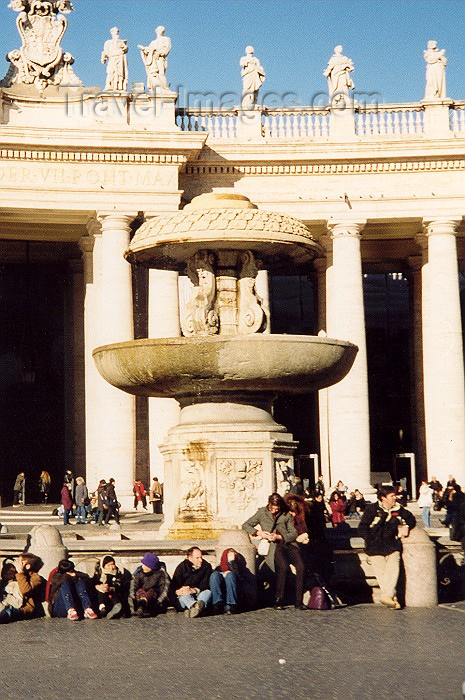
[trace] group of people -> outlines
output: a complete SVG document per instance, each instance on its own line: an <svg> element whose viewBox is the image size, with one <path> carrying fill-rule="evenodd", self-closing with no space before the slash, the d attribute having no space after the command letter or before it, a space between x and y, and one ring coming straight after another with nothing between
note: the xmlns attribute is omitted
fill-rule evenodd
<svg viewBox="0 0 465 700"><path fill-rule="evenodd" d="M79 476L75 478L71 470L66 470L61 491L61 505L64 525L70 525L70 518L76 516L76 525L85 525L90 522L101 526L108 525L112 517L118 525L120 521L120 504L116 495L115 478L110 478L107 482L104 478L99 481L97 489L90 493L83 477ZM154 513L162 514L163 492L163 484L154 476L149 493L149 499L152 504ZM140 479L135 482L133 489L134 499L134 509L147 510L147 492L143 483Z"/></svg>
<svg viewBox="0 0 465 700"><path fill-rule="evenodd" d="M232 548L225 549L216 570L204 558L200 547L194 546L188 550L185 560L177 566L171 579L164 564L154 552L146 552L132 576L127 569L119 567L114 557L108 554L100 560L92 576L76 569L74 562L63 558L50 573L46 582L39 574L42 562L35 554L26 553L13 560L6 559L2 566L0 588L0 624L29 619L44 614L44 602L50 616L72 620L129 617L155 617L166 612L170 605L187 617L194 618L209 612L216 614L234 614L255 605L253 576L247 569L244 557Z"/></svg>

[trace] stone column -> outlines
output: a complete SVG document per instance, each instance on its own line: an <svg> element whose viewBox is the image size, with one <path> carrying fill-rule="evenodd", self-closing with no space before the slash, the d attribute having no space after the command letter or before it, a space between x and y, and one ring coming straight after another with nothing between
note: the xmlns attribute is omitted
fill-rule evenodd
<svg viewBox="0 0 465 700"><path fill-rule="evenodd" d="M351 488L358 488L365 493L374 493L370 481L370 443L367 360L361 253L361 232L366 222L347 218L329 221L328 226L333 244L333 265L327 279L327 336L355 343L359 349L354 365L345 379L329 389L329 431L331 479L334 484L340 478Z"/></svg>
<svg viewBox="0 0 465 700"><path fill-rule="evenodd" d="M84 358L85 380L85 420L86 482L90 490L95 489L98 483L98 473L100 460L99 437L99 393L98 389L102 387L104 381L98 372L92 357L92 350L99 345L99 297L98 290L101 285L101 227L97 219L92 219L87 226L89 235L80 239L84 269Z"/></svg>
<svg viewBox="0 0 465 700"><path fill-rule="evenodd" d="M427 261L423 266L422 279L423 361L427 462L428 476L435 475L444 483L452 473L460 484L465 482L465 414L464 363L456 235L457 228L461 221L461 217L424 219L424 229L428 244Z"/></svg>
<svg viewBox="0 0 465 700"><path fill-rule="evenodd" d="M176 271L156 270L150 270L149 275L149 338L158 338L177 337L181 336L180 320L179 293L178 289L179 275ZM164 465L164 459L159 449L159 445L163 443L170 429L179 423L180 411L179 403L175 399L155 398L149 398L149 434L150 456L150 471L151 479L156 475L161 483L165 482ZM169 494L165 491L165 501L169 498Z"/></svg>
<svg viewBox="0 0 465 700"><path fill-rule="evenodd" d="M320 472L327 487L330 486L331 479L330 468L329 427L328 417L329 413L328 398L328 388L318 391L319 431L320 453ZM330 270L332 263L332 251L328 251L328 258L318 258L313 262L317 272L318 318L318 331L319 335L326 335L326 330L327 326L326 319L326 278Z"/></svg>
<svg viewBox="0 0 465 700"><path fill-rule="evenodd" d="M130 224L137 214L130 214L98 212L98 218L102 225L101 244L101 285L98 290L98 299L99 344L108 344L134 339L132 284L131 266L123 257L129 245L130 235ZM99 457L98 474L99 478L115 477L118 497L124 507L131 506L134 477L135 453L135 398L105 383L99 387Z"/></svg>
<svg viewBox="0 0 465 700"><path fill-rule="evenodd" d="M412 398L411 402L413 422L413 445L416 456L417 472L421 478L426 477L426 454L425 431L424 400L423 375L422 321L422 268L423 262L422 255L408 257L411 287L410 295L412 339L411 343L412 373Z"/></svg>

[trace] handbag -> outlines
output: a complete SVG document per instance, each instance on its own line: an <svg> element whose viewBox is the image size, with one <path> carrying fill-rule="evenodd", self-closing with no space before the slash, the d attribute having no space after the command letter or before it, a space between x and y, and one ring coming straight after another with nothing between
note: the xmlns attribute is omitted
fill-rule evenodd
<svg viewBox="0 0 465 700"><path fill-rule="evenodd" d="M326 610L330 609L330 606L327 597L326 593L323 587L319 586L316 586L312 589L310 599L307 605L308 609L317 610Z"/></svg>

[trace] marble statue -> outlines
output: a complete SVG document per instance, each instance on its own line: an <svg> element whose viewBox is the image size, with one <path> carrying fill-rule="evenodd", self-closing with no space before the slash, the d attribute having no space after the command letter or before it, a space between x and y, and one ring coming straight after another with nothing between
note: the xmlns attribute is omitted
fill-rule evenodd
<svg viewBox="0 0 465 700"><path fill-rule="evenodd" d="M193 295L186 308L186 314L182 321L182 328L184 336L201 335L216 335L219 331L219 319L215 309L216 291L216 280L213 266L215 261L212 253L208 251L199 251L190 260L187 267L187 273L194 286Z"/></svg>
<svg viewBox="0 0 465 700"><path fill-rule="evenodd" d="M242 267L239 275L238 284L238 296L239 300L238 309L238 333L242 335L254 334L263 331L266 326L266 316L262 306L262 301L256 291L256 279L258 272L258 267L255 257L251 251L247 251L241 254L240 260Z"/></svg>
<svg viewBox="0 0 465 700"><path fill-rule="evenodd" d="M354 66L352 60L342 54L343 48L340 44L334 48L334 54L330 59L323 75L328 78L328 89L330 102L337 102L344 99L349 96L349 91L354 89L354 84L350 74L354 71Z"/></svg>
<svg viewBox="0 0 465 700"><path fill-rule="evenodd" d="M167 62L167 58L170 52L172 46L171 39L165 36L165 27L161 26L156 28L156 39L146 47L138 45L147 74L147 86L149 91L154 92L159 88L168 92L169 86L166 78Z"/></svg>
<svg viewBox="0 0 465 700"><path fill-rule="evenodd" d="M126 91L128 86L128 63L127 58L128 48L127 41L120 38L119 30L117 27L113 27L110 32L112 38L105 42L101 58L102 64L107 65L107 74L105 90L112 91Z"/></svg>
<svg viewBox="0 0 465 700"><path fill-rule="evenodd" d="M446 99L446 70L447 60L444 49L440 50L438 48L437 41L431 40L427 42L427 48L423 53L426 64L426 80L425 99Z"/></svg>
<svg viewBox="0 0 465 700"><path fill-rule="evenodd" d="M251 45L245 48L246 55L240 59L241 72L243 89L242 92L242 105L243 109L252 109L257 105L258 99L258 93L260 88L265 80L265 70L261 65L259 59L254 56L254 49Z"/></svg>
<svg viewBox="0 0 465 700"><path fill-rule="evenodd" d="M62 52L61 41L69 24L64 16L74 10L70 0L11 0L9 8L19 13L17 25L22 41L21 49L12 51L6 56L11 65L5 77L0 83L1 87L10 87L15 84L34 85L42 94L48 85L80 86L83 84L76 75L72 67L74 60L71 54Z"/></svg>

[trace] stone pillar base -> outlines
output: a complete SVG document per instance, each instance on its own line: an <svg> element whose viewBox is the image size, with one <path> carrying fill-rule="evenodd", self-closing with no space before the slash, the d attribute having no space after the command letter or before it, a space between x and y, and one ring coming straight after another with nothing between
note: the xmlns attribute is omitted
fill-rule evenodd
<svg viewBox="0 0 465 700"><path fill-rule="evenodd" d="M266 504L269 494L276 490L285 493L294 482L294 454L297 444L283 426L278 425L267 410L255 406L225 402L221 403L206 403L184 407L181 413L181 423L170 430L165 443L159 447L165 459L164 509L165 521L160 533L163 537L177 539L217 539L222 531L238 527L260 507Z"/></svg>

